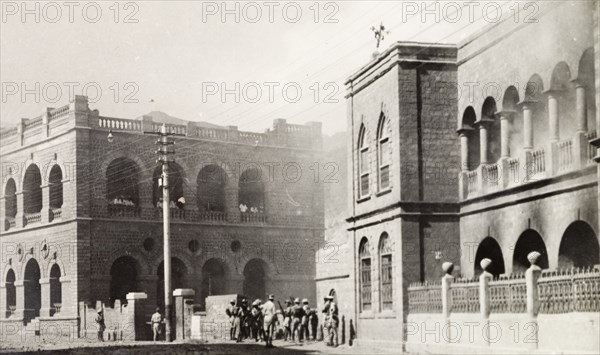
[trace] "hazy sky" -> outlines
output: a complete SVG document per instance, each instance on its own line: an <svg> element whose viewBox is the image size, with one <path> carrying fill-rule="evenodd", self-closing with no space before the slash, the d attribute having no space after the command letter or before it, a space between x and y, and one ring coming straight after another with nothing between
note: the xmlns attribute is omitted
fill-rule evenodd
<svg viewBox="0 0 600 355"><path fill-rule="evenodd" d="M261 131L271 126L273 118L285 118L291 123L322 121L325 134L346 130L345 78L370 60L376 42L370 27L381 22L391 31L382 43L383 50L396 40L454 43L489 23L484 15L485 2L467 3L446 1L439 3L417 1L267 2L195 2L191 1L83 2L67 5L63 2L43 3L27 2L27 13L19 2L2 1L0 72L2 87L2 104L0 115L2 126L12 125L21 117L37 117L48 107L57 107L68 103L70 90L80 95L85 87L90 98L98 98L89 106L99 109L101 116L133 118L156 109L184 119L239 126L241 130ZM509 16L510 3L500 2L487 6L485 16L492 20L498 8Z"/></svg>

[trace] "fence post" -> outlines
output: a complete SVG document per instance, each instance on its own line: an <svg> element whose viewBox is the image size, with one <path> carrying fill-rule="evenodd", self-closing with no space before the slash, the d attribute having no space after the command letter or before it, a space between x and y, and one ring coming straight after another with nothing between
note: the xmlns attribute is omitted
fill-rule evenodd
<svg viewBox="0 0 600 355"><path fill-rule="evenodd" d="M488 258L481 259L480 265L483 271L479 278L479 293L480 313L483 319L483 323L484 341L487 346L491 345L490 344L489 324L490 306L489 282L492 278L492 274L487 271L487 268L491 265L492 261Z"/></svg>
<svg viewBox="0 0 600 355"><path fill-rule="evenodd" d="M450 316L452 309L452 301L451 297L450 286L454 278L452 274L454 267L453 263L449 262L445 262L442 264L442 268L445 273L441 280L442 306L443 313L444 317L444 322L443 329L445 330L443 334L444 340L448 342L452 339L450 332Z"/></svg>
<svg viewBox="0 0 600 355"><path fill-rule="evenodd" d="M530 337L531 341L527 343L530 349L537 349L538 345L538 331L537 316L539 312L540 306L538 290L538 280L541 274L541 268L536 263L541 255L538 251L533 251L528 254L527 258L531 265L530 266L525 273L526 285L526 295L527 313L530 321L533 325L534 330Z"/></svg>

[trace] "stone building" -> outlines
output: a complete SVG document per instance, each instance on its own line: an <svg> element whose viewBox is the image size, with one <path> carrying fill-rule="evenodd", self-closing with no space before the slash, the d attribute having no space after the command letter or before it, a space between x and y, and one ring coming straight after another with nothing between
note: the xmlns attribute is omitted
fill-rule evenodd
<svg viewBox="0 0 600 355"><path fill-rule="evenodd" d="M176 133L174 163L170 164L170 201L162 201L162 191L158 184L161 169L156 162L156 132L162 125L145 116L138 120L105 117L90 108L86 97L78 96L69 105L47 111L35 119L24 119L17 127L3 130L1 135L2 191L0 216L2 257L0 269L0 322L20 324L64 322L77 327L81 303L94 305L99 300L109 307L118 301L125 304L128 292L145 292L148 297L145 303L148 318L156 305L163 304L163 256L162 203L169 203L171 220L172 288L193 288L201 308L207 295L238 294L264 299L267 293L273 293L280 299L295 295L315 301L315 252L323 238L323 205L322 184L313 173L322 142L320 122L294 126L279 118L266 133L243 132L232 126L222 129L202 128L190 122L186 125L167 125L168 131Z"/></svg>
<svg viewBox="0 0 600 355"><path fill-rule="evenodd" d="M496 276L522 273L529 265L526 255L533 250L541 252L540 266L547 271L573 267L591 267L600 264L598 206L598 167L594 160L599 142L597 135L600 127L599 28L599 1L574 2L539 2L535 20L516 23L510 16L488 26L456 45L398 42L379 54L347 79L349 214L345 244L349 246L340 257L347 267L331 274L331 269L318 264L317 276L326 275L316 286L319 299L328 291L327 282L346 292L340 303L348 303L345 317L354 321L358 343L376 343L383 346L400 346L403 340L408 309L408 284L416 282L439 281L443 273L441 264L448 261L456 265L455 274L473 278L481 273L480 260L491 258L490 272Z"/></svg>

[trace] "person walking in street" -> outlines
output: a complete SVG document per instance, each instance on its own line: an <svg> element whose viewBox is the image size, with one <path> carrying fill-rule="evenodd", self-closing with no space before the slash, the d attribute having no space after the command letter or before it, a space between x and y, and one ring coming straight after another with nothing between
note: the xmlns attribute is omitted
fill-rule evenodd
<svg viewBox="0 0 600 355"><path fill-rule="evenodd" d="M338 309L336 304L334 301L333 296L325 296L326 301L325 305L323 309L323 313L326 314L326 326L328 334L327 341L327 346L338 347L338 326L339 322L338 315Z"/></svg>
<svg viewBox="0 0 600 355"><path fill-rule="evenodd" d="M273 346L272 342L275 330L275 322L276 324L275 312L274 295L270 294L267 302L261 306L263 323L263 327L266 344L266 348L272 348Z"/></svg>
<svg viewBox="0 0 600 355"><path fill-rule="evenodd" d="M160 313L160 308L156 307L155 312L151 317L151 322L153 334L153 341L157 341L160 334L161 334L161 330L162 316Z"/></svg>
<svg viewBox="0 0 600 355"><path fill-rule="evenodd" d="M99 341L104 341L103 333L104 333L106 327L103 313L102 309L98 309L97 316L95 320L96 323L98 328L97 336Z"/></svg>
<svg viewBox="0 0 600 355"><path fill-rule="evenodd" d="M286 307L283 314L284 320L283 324L284 328L284 340L287 341L291 341L293 338L293 334L291 331L292 314L292 310L291 301L289 300L285 300Z"/></svg>
<svg viewBox="0 0 600 355"><path fill-rule="evenodd" d="M309 333L309 316L311 312L308 299L306 299L306 298L302 300L303 305L302 307L303 311L303 315L301 321L301 340L304 340L308 342L309 338L310 340Z"/></svg>
<svg viewBox="0 0 600 355"><path fill-rule="evenodd" d="M302 332L301 334L302 329L301 325L303 314L304 316L304 311L300 303L300 299L296 298L294 301L294 305L292 308L292 336L294 342L301 342L302 338L301 339Z"/></svg>
<svg viewBox="0 0 600 355"><path fill-rule="evenodd" d="M230 328L230 340L235 340L236 322L235 323L236 315L235 317L236 310L235 301L236 300L232 299L230 301L230 305L226 308L226 313L229 318Z"/></svg>

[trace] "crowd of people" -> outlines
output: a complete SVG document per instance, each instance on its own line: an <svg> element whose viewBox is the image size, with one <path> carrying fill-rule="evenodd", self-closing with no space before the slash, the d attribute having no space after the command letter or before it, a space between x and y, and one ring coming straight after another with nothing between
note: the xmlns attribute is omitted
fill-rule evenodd
<svg viewBox="0 0 600 355"><path fill-rule="evenodd" d="M111 201L112 205L127 206L134 206L136 205L132 198L130 197L125 197L121 195L121 196L116 197Z"/></svg>
<svg viewBox="0 0 600 355"><path fill-rule="evenodd" d="M264 212L264 208L262 207L256 207L254 206L248 207L246 204L242 203L239 206L240 212L245 213L247 212L254 213Z"/></svg>
<svg viewBox="0 0 600 355"><path fill-rule="evenodd" d="M250 306L244 298L238 305L233 298L225 311L230 321L230 339L238 343L246 339L253 339L257 342L265 341L268 347L273 347L272 341L276 334L276 325L280 324L283 328L283 340L287 342L301 343L311 341L317 341L318 320L317 309L310 309L308 298L301 301L299 298L285 300L285 309L278 300L277 302L279 310L275 307L273 295L269 295L268 301L263 304L260 299L255 300ZM338 308L332 296L325 296L324 305L321 310L324 316L324 336L328 346L338 347ZM281 325L279 319L280 313L283 320Z"/></svg>
<svg viewBox="0 0 600 355"><path fill-rule="evenodd" d="M177 201L173 200L172 199L169 203L169 208L174 209L183 209L185 206L186 201L184 197L182 196L177 199ZM159 209L163 208L163 198L159 198L159 199L156 204L156 208L160 208Z"/></svg>

